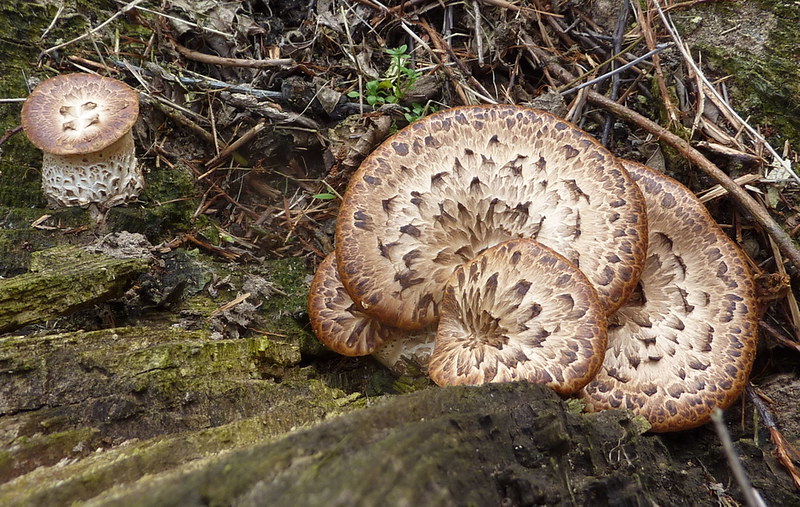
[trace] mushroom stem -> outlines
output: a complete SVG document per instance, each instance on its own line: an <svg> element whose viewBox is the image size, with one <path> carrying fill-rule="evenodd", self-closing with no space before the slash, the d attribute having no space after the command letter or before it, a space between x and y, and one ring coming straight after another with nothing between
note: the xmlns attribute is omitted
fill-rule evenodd
<svg viewBox="0 0 800 507"><path fill-rule="evenodd" d="M42 167L42 188L50 204L57 206L86 206L91 203L100 203L105 209L120 204L131 197L139 194L143 187L143 176L135 156L135 147L132 134L129 130L120 139L101 151L83 154L61 155L44 152Z"/></svg>

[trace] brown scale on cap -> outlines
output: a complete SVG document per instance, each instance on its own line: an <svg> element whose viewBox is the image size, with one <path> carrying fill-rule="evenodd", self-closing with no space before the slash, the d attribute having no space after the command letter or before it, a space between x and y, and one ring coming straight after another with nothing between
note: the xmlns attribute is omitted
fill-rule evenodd
<svg viewBox="0 0 800 507"><path fill-rule="evenodd" d="M445 287L435 347L429 366L429 375L439 385L476 384L522 380L545 384L564 396L576 392L590 380L601 366L606 343L606 313L592 284L582 272L565 258L537 241L529 239L518 239L505 242L486 250L474 259L458 267Z"/></svg>
<svg viewBox="0 0 800 507"><path fill-rule="evenodd" d="M634 288L643 264L647 235L644 205L640 192L616 159L584 132L554 116L528 108L506 105L487 105L456 108L430 115L410 125L383 143L362 164L348 187L338 219L336 249L339 273L348 293L370 314L389 325L416 330L436 322L444 284L455 268L489 247L516 237L534 238L556 250L589 275L608 313L618 308Z"/></svg>
<svg viewBox="0 0 800 507"><path fill-rule="evenodd" d="M642 189L646 201L650 235L648 254L638 289L627 303L609 318L609 338L603 366L595 379L581 392L588 409L628 408L645 417L656 432L675 431L696 427L708 421L714 407L726 408L739 396L747 380L755 355L758 316L755 285L744 254L726 235L691 192L681 184L640 164L624 162L627 169Z"/></svg>
<svg viewBox="0 0 800 507"><path fill-rule="evenodd" d="M137 118L139 110L138 93L120 80L88 74L75 73L55 76L39 84L25 101L21 115L22 125L31 142L44 152L42 171L44 192L53 204L64 206L84 206L91 203L98 203L108 207L136 197L144 185L142 173L136 162L134 145L131 129Z"/></svg>
<svg viewBox="0 0 800 507"><path fill-rule="evenodd" d="M324 345L337 353L348 356L361 356L373 353L390 337L391 329L366 315L345 291L337 272L335 254L330 252L316 270L309 293L308 306L309 317L315 334Z"/></svg>
<svg viewBox="0 0 800 507"><path fill-rule="evenodd" d="M360 356L372 354L383 364L396 374L403 374L409 372L409 366L426 374L428 361L433 348L433 340L435 333L431 330L414 333L389 327L364 313L346 292L339 278L336 268L335 253L330 253L317 268L309 293L308 309L311 325L318 339L327 347L340 354L348 356Z"/></svg>

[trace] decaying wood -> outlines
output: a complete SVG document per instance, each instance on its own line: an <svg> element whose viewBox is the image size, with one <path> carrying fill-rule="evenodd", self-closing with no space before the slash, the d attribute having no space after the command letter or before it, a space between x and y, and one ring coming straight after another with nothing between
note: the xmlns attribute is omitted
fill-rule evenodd
<svg viewBox="0 0 800 507"><path fill-rule="evenodd" d="M91 254L76 246L61 246L33 254L31 262L32 272L0 281L0 332L10 330L70 313L94 304L120 296L132 278L145 271L150 263L148 259L118 259L99 254Z"/></svg>
<svg viewBox="0 0 800 507"><path fill-rule="evenodd" d="M524 383L427 390L382 401L372 407L336 417L318 425L272 441L268 438L242 444L238 449L218 456L203 455L194 432L149 445L134 444L146 469L154 468L155 456L177 449L193 456L170 473L132 473L118 463L136 464L123 450L97 454L90 469L76 464L47 470L0 487L0 497L31 503L52 502L61 504L88 499L95 503L186 505L259 504L266 500L272 506L325 505L598 505L612 498L634 505L673 505L690 496L697 505L714 505L713 494L702 487L706 474L698 465L665 470L666 451L657 440L640 435L644 427L627 413L612 411L591 415L574 414L554 393L540 386ZM91 480L90 470L94 477L105 478L114 470L120 478L114 490L109 480ZM82 477L90 487L78 488Z"/></svg>

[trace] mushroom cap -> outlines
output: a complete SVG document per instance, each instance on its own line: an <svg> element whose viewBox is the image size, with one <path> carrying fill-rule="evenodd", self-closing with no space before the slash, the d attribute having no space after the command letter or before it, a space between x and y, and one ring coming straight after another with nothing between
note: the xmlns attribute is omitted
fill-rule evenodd
<svg viewBox="0 0 800 507"><path fill-rule="evenodd" d="M548 113L513 105L483 105L449 109L418 120L388 139L369 155L351 179L338 217L336 251L339 273L347 292L370 314L392 326L414 330L435 323L444 285L456 267L490 247L515 237L533 237L557 251L586 272L598 290L605 310L614 311L634 289L643 264L647 235L645 211L642 195L615 157L584 132Z"/></svg>
<svg viewBox="0 0 800 507"><path fill-rule="evenodd" d="M312 282L309 294L308 305L309 318L315 334L324 345L337 353L348 356L361 356L371 354L394 373L399 375L408 373L410 365L423 373L427 373L427 366L433 347L435 330L429 329L414 333L386 326L360 310L345 291L338 276L334 252L330 253L319 265Z"/></svg>
<svg viewBox="0 0 800 507"><path fill-rule="evenodd" d="M115 142L131 129L137 118L139 110L139 97L136 91L121 81L111 78L82 73L73 73L55 76L40 83L24 102L21 115L23 129L32 143L45 152L57 155L90 153L102 150Z"/></svg>
<svg viewBox="0 0 800 507"><path fill-rule="evenodd" d="M429 376L439 385L472 384L525 380L548 385L560 394L573 394L590 381L600 367L606 346L606 314L592 283L578 268L553 250L532 239L515 239L490 248L456 269L445 287L434 351L429 366Z"/></svg>
<svg viewBox="0 0 800 507"><path fill-rule="evenodd" d="M335 253L330 252L318 267L311 284L308 301L308 312L313 331L317 337L325 346L338 353L347 356L358 356L369 355L382 345L390 337L391 329L378 321L365 314L346 292L338 275L336 264Z"/></svg>
<svg viewBox="0 0 800 507"><path fill-rule="evenodd" d="M676 181L642 165L624 161L626 167L645 195L650 232L648 255L637 292L609 319L608 347L601 370L581 393L588 410L627 408L645 417L655 432L677 431L698 426L707 422L714 407L726 408L738 397L748 378L755 355L758 316L755 286L745 255L722 230L691 191Z"/></svg>

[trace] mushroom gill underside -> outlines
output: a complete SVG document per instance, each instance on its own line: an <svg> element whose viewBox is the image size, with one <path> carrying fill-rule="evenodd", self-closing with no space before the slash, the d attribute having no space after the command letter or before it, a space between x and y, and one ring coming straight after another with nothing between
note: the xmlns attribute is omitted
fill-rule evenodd
<svg viewBox="0 0 800 507"><path fill-rule="evenodd" d="M516 136L478 135L479 143L460 127L498 117L525 125L515 112L538 115L524 108L481 106L432 115L391 137L360 167L346 193L338 221L336 253L329 256L317 272L309 300L309 312L317 336L332 349L350 355L371 354L400 374L413 362L439 385L525 380L547 384L562 395L578 392L589 410L628 408L645 417L655 431L675 431L704 424L715 407L726 408L738 397L745 384L755 353L757 315L753 280L743 253L724 233L693 194L681 184L643 166L598 154L578 156L570 150L580 142L559 137L545 159L542 150L550 141L528 142L526 149L517 149L531 131ZM596 189L623 185L635 181L635 191L616 199ZM602 158L605 164L572 177L567 165L571 159L585 167ZM343 326L346 345L328 344L322 334ZM623 176L593 180L599 174L618 172ZM347 310L324 310L334 301ZM598 147L583 143L588 152ZM462 124L461 113L471 120Z"/></svg>

